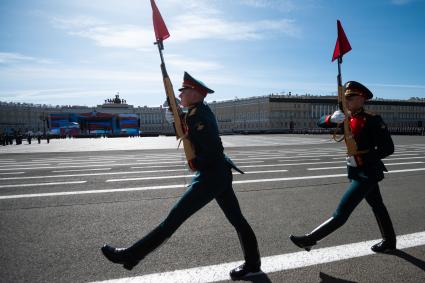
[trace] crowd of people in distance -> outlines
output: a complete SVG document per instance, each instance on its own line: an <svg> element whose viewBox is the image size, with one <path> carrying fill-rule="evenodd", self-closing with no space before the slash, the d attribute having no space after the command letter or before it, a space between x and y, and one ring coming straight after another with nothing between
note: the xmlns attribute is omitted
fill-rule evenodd
<svg viewBox="0 0 425 283"><path fill-rule="evenodd" d="M48 144L50 140L49 134L44 134L40 131L38 131L34 133L33 131L29 130L24 133L23 133L19 130L17 131L6 132L0 133L0 145L4 146L11 145L19 145L23 143L23 140L27 140L27 144L31 144L33 139L37 139L38 144L40 144L42 139L45 139Z"/></svg>

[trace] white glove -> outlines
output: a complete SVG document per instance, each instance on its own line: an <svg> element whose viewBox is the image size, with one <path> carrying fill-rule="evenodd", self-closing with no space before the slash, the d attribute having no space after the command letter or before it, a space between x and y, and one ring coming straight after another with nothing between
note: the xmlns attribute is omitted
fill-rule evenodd
<svg viewBox="0 0 425 283"><path fill-rule="evenodd" d="M165 118L168 123L170 124L174 123L174 116L172 110L171 112L169 108L166 108L165 114Z"/></svg>
<svg viewBox="0 0 425 283"><path fill-rule="evenodd" d="M347 156L346 159L347 165L353 167L357 167L357 164L355 159L354 156Z"/></svg>
<svg viewBox="0 0 425 283"><path fill-rule="evenodd" d="M340 123L344 122L345 118L344 112L340 111L342 110L338 110L334 112L330 118L330 120L329 121L333 123Z"/></svg>

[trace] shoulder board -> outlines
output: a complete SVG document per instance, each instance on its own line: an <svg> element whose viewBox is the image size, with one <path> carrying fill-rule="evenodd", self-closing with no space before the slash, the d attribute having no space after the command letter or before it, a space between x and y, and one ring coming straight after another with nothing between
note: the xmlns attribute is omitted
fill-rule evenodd
<svg viewBox="0 0 425 283"><path fill-rule="evenodd" d="M189 110L188 116L190 117L191 116L195 115L197 110L197 107L194 108Z"/></svg>
<svg viewBox="0 0 425 283"><path fill-rule="evenodd" d="M369 111L364 111L365 114L371 116L376 116L379 114Z"/></svg>

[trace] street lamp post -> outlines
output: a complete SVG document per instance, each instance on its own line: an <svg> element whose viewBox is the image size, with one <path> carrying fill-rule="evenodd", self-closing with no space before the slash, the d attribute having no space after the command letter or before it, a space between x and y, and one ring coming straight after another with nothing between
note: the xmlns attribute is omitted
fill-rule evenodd
<svg viewBox="0 0 425 283"><path fill-rule="evenodd" d="M43 126L43 134L45 137L46 133L46 127L47 117L45 112L43 111L41 115L40 114L39 118L42 122Z"/></svg>

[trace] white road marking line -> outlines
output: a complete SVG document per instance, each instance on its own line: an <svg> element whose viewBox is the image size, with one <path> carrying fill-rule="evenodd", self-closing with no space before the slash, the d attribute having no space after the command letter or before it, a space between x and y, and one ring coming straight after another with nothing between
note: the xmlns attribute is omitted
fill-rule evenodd
<svg viewBox="0 0 425 283"><path fill-rule="evenodd" d="M143 166L141 167L131 167L131 169L143 169L158 168L167 168L170 166ZM184 164L180 164L182 165L173 165L173 167L186 167L186 165Z"/></svg>
<svg viewBox="0 0 425 283"><path fill-rule="evenodd" d="M420 154L395 154L391 155L391 158L396 158L400 156L405 156L418 155ZM420 156L422 157L408 157L402 159L419 158L425 158L424 156ZM331 158L334 159L338 159L341 157L333 157L335 158ZM344 157L346 156L345 154ZM389 159L384 159L387 160ZM399 158L401 159L403 158Z"/></svg>
<svg viewBox="0 0 425 283"><path fill-rule="evenodd" d="M74 191L59 192L45 193L26 194L14 195L8 195L0 196L0 200L7 199L31 198L38 197L61 196L91 194L111 193L118 192L123 192L140 191L153 190L166 189L170 189L185 188L187 185L172 185L156 186L144 187L130 188L112 189L96 190Z"/></svg>
<svg viewBox="0 0 425 283"><path fill-rule="evenodd" d="M136 162L157 161L173 161L178 162L176 161L181 161L181 159L179 158L164 158L166 157L162 158L153 157L151 158L137 159Z"/></svg>
<svg viewBox="0 0 425 283"><path fill-rule="evenodd" d="M114 163L117 161L112 161L109 160L105 161L84 161L80 163L85 165L92 164L97 164L102 163L100 164L110 163ZM62 162L57 164L59 166L72 164L79 163L77 162Z"/></svg>
<svg viewBox="0 0 425 283"><path fill-rule="evenodd" d="M152 180L170 179L185 178L189 177L193 177L196 175L192 174L189 174L191 175L183 175L165 176L154 176L150 177L132 178L113 179L109 179L104 182L122 182L133 181Z"/></svg>
<svg viewBox="0 0 425 283"><path fill-rule="evenodd" d="M386 173L394 173L409 172L420 171L424 171L425 169L425 168L415 168L413 169L405 169L395 170L391 170L387 172L383 172Z"/></svg>
<svg viewBox="0 0 425 283"><path fill-rule="evenodd" d="M91 171L107 171L112 169L110 168L99 168L97 169L80 169L66 170L62 170L50 171L53 173L58 173L75 172L79 172L84 171L82 172Z"/></svg>
<svg viewBox="0 0 425 283"><path fill-rule="evenodd" d="M308 171L324 170L333 169L345 169L348 167L346 166L341 166L337 167L325 167L311 168L307 168ZM425 162L420 161L418 162L411 162L393 163L387 163L383 164L386 166L401 165L417 164L421 164L425 163Z"/></svg>
<svg viewBox="0 0 425 283"><path fill-rule="evenodd" d="M196 175L192 174L188 174L190 175L182 175L162 176L153 176L149 177L133 178L112 179L109 179L104 182L124 182L129 181L150 180L158 180L165 179L182 178L193 177ZM256 174L265 173L282 172L286 172L289 170L265 170L263 171L255 171L245 172L245 174ZM167 170L162 170L158 172L164 172L169 171ZM234 172L231 174L235 174L239 175L239 173ZM180 171L184 171L186 170L182 170ZM174 170L169 170L171 171L173 171Z"/></svg>
<svg viewBox="0 0 425 283"><path fill-rule="evenodd" d="M307 168L308 171L326 170L333 169L347 169L347 166L337 166L335 167L327 167L311 168Z"/></svg>
<svg viewBox="0 0 425 283"><path fill-rule="evenodd" d="M29 170L48 169L71 168L88 168L92 167L123 166L139 165L141 163L122 163L120 164L96 164L86 165L82 164L78 165L54 166L41 166L38 163L37 166L30 167L10 168L0 168L0 171L10 171L18 169L23 170ZM285 159L289 159L292 161L299 161L318 160L316 159L307 159L291 160L294 159L299 158L299 156L294 156L290 157L279 157L261 158L263 157L255 158L236 158L232 160L238 160L237 164L244 161L248 161L252 160L253 163L257 161L253 161L260 159L259 163L262 160L273 160L279 158L278 162L286 162L290 160L283 160ZM185 163L184 159L179 161L173 162L154 161L148 162L143 162L142 164L146 165L155 164L177 164ZM425 156L421 157L413 157L397 158L402 159L425 158ZM312 155L307 157L312 157L329 156L329 154L324 155ZM388 160L396 160L396 158L389 158ZM333 158L336 159L343 159L341 158ZM23 165L16 165L19 166L25 166Z"/></svg>
<svg viewBox="0 0 425 283"><path fill-rule="evenodd" d="M308 161L317 161L322 159L319 158L313 158L303 159L299 159L293 160L289 158L291 160L279 160L276 162L293 162Z"/></svg>
<svg viewBox="0 0 425 283"><path fill-rule="evenodd" d="M32 164L23 164L17 165L19 164L7 165L0 165L0 168L5 168L10 169L12 167L14 168L11 170L17 169L21 169L18 167L33 166L38 166L40 165L45 166L49 166L52 164L46 164L48 163L41 164L36 163Z"/></svg>
<svg viewBox="0 0 425 283"><path fill-rule="evenodd" d="M305 158L309 158L309 157L313 158L318 157L329 157L329 154L324 154L320 155L314 155L296 156L280 156L282 155L271 157L262 157L244 158L232 158L232 160L236 162L250 160L269 160L282 159L278 161L280 162L283 161L281 160L286 161L283 159L294 159L305 160ZM304 159L301 157L305 157Z"/></svg>
<svg viewBox="0 0 425 283"><path fill-rule="evenodd" d="M237 166L241 168L260 167L274 167L289 166L308 165L320 164L335 163L344 163L347 161L343 160L339 160L341 161L320 162L314 162L296 163L277 164L258 165L247 165ZM319 159L311 159L314 160L321 160ZM239 165L239 162L238 163Z"/></svg>
<svg viewBox="0 0 425 283"><path fill-rule="evenodd" d="M328 263L366 256L375 255L375 253L371 251L370 246L380 241L381 239L372 240L318 249L314 249L309 252L302 251L293 253L270 256L261 258L262 266L261 268L263 272L270 273ZM230 280L229 271L242 263L242 261L237 261L214 265L197 267L160 273L149 274L140 276L93 282L91 283L115 283L158 282L164 283L181 282L189 283L212 282ZM403 235L397 237L397 245L399 249L405 249L425 245L425 232L419 232L415 233Z"/></svg>
<svg viewBox="0 0 425 283"><path fill-rule="evenodd" d="M319 175L309 176L289 177L279 178L263 179L259 179L243 180L233 181L233 184L252 183L272 182L285 181L299 180L316 179L344 177L348 176L346 175L348 174L334 174L332 175Z"/></svg>
<svg viewBox="0 0 425 283"><path fill-rule="evenodd" d="M247 163L252 164L264 163L264 161L238 161L237 163L239 164L243 164Z"/></svg>
<svg viewBox="0 0 425 283"><path fill-rule="evenodd" d="M0 169L0 171L7 171L19 169L21 170L42 169L48 169L69 168L84 168L97 167L118 166L129 166L133 165L154 164L163 164L163 163L167 164L180 163L184 163L184 161L179 161L181 162L159 162L139 163L133 163L113 164L103 164L83 165L75 165L59 166L33 167L17 168L13 169L9 168L5 169Z"/></svg>
<svg viewBox="0 0 425 283"><path fill-rule="evenodd" d="M23 174L26 172L9 172L7 173L0 173L0 175L12 175L19 174Z"/></svg>
<svg viewBox="0 0 425 283"><path fill-rule="evenodd" d="M31 194L9 195L0 196L0 200L5 199L30 198L35 197L61 196L70 195L92 194L103 193L125 192L132 191L140 191L162 189L172 189L185 188L187 185L177 184L175 185L152 186L129 188L114 189L94 190L74 191L68 192L61 192L45 193ZM330 178L347 177L347 174L335 174L333 175L324 175L310 176L292 177L282 178L260 179L243 180L237 181L233 181L233 184L260 183L267 182L275 182L296 180L311 179L323 179ZM419 171L425 171L425 168L418 168L414 169L393 170L385 173L392 173L406 172Z"/></svg>
<svg viewBox="0 0 425 283"><path fill-rule="evenodd" d="M46 186L59 185L78 184L82 184L88 182L86 181L73 181L71 182L61 182L43 183L24 184L0 185L0 188L7 188L20 187L24 187L41 186Z"/></svg>
<svg viewBox="0 0 425 283"><path fill-rule="evenodd" d="M136 159L140 159L148 157L173 157L177 158L181 155L179 154L170 154L166 153L168 154L160 154L154 155L150 154L136 155L125 155L103 156L85 156L63 157L41 158L35 158L30 160L34 161L38 161L37 162L49 160L49 162L54 161L58 161L62 160L67 161L80 161L91 160L95 161L108 160L123 160Z"/></svg>
<svg viewBox="0 0 425 283"><path fill-rule="evenodd" d="M27 164L31 165L32 164L37 164L41 162L24 161L23 162L15 161L7 161L5 162L0 162L0 165L12 165L17 164L15 165L22 164ZM45 162L43 163L47 163L49 162Z"/></svg>
<svg viewBox="0 0 425 283"><path fill-rule="evenodd" d="M283 169L281 170L267 170L253 171L245 172L245 174L253 174L270 173L283 172L287 172L288 170Z"/></svg>
<svg viewBox="0 0 425 283"><path fill-rule="evenodd" d="M425 163L425 162L419 161L417 162L409 162L393 163L385 163L386 166L397 165L401 165L416 164Z"/></svg>
<svg viewBox="0 0 425 283"><path fill-rule="evenodd" d="M185 169L171 169L167 170L160 170L138 171L133 171L113 172L91 173L79 174L57 175L34 176L22 177L8 177L0 178L0 180L12 180L33 179L54 178L82 177L87 176L93 176L114 175L119 175L136 174L157 173L167 172L186 171ZM145 179L153 179L156 177L148 177Z"/></svg>
<svg viewBox="0 0 425 283"><path fill-rule="evenodd" d="M399 153L395 152L392 156L391 154L392 157L405 156L410 156L419 155L419 153Z"/></svg>
<svg viewBox="0 0 425 283"><path fill-rule="evenodd" d="M419 157L409 157L395 158L389 157L391 158L386 158L385 161L394 160L404 160L409 159L407 160L414 159L424 159L425 157L425 156L421 156Z"/></svg>
<svg viewBox="0 0 425 283"><path fill-rule="evenodd" d="M257 165L239 165L236 167L241 168L251 168L268 167L276 167L293 166L297 165L314 164L321 164L324 162L313 162L309 163L298 163L280 164L275 164ZM336 162L330 162L333 163L341 163L346 161L338 161Z"/></svg>
<svg viewBox="0 0 425 283"><path fill-rule="evenodd" d="M414 159L424 159L425 157L425 156L421 156L405 157L394 157L392 154L391 157L383 159L385 160L384 161L393 160L397 160ZM345 159L345 156L341 157L335 157L331 159Z"/></svg>
<svg viewBox="0 0 425 283"><path fill-rule="evenodd" d="M106 162L120 162L118 161L131 162L145 161L158 160L179 160L179 156L172 156L164 155L160 157L158 157L152 156L152 157L145 155L146 156L138 157L116 158L83 158L85 159L77 158L71 158L67 159L63 158L59 159L53 158L55 159L41 159L38 161L32 161L35 162L42 162L40 161L47 162L68 163L85 163Z"/></svg>

